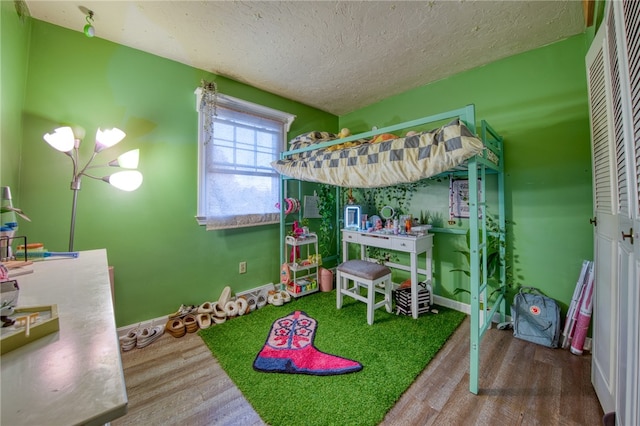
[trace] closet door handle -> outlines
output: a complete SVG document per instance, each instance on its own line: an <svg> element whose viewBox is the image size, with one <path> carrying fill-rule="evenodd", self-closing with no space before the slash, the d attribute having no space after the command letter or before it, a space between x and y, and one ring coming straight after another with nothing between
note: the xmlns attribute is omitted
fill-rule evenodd
<svg viewBox="0 0 640 426"><path fill-rule="evenodd" d="M594 224L592 225L597 226L597 217L595 217L590 219L589 220L590 224Z"/></svg>
<svg viewBox="0 0 640 426"><path fill-rule="evenodd" d="M622 230L622 239L625 240L628 238L630 239L630 243L633 244L634 242L633 232L633 228L630 228L630 230L628 234L625 234Z"/></svg>

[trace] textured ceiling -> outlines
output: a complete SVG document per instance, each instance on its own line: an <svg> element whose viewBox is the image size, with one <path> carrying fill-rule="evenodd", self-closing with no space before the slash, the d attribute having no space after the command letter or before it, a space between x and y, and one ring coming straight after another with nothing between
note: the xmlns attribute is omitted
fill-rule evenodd
<svg viewBox="0 0 640 426"><path fill-rule="evenodd" d="M583 32L585 28L581 0L521 1L304 1L265 2L261 1L48 1L25 1L33 18L82 32L87 8L93 11L96 36L230 78L337 115L342 115L402 92L496 60L552 43Z"/></svg>

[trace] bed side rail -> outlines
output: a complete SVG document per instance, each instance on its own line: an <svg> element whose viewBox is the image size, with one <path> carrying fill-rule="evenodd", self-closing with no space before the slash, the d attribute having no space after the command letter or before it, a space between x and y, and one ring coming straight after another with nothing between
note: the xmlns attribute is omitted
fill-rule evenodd
<svg viewBox="0 0 640 426"><path fill-rule="evenodd" d="M292 155L304 152L316 150L329 147L335 145L360 139L369 138L384 133L391 133L395 131L441 121L449 119L460 118L469 129L475 129L475 106L472 104L460 108L422 118L401 123L354 135L348 137L331 140L295 150L285 151L281 152L281 160Z"/></svg>

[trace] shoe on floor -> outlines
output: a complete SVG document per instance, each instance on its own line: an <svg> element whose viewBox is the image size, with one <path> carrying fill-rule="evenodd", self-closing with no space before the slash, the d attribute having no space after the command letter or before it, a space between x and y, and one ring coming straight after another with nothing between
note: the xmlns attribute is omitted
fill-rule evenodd
<svg viewBox="0 0 640 426"><path fill-rule="evenodd" d="M213 309L213 311L211 315L213 321L217 324L221 324L225 322L226 320L227 315L224 309L224 306L219 303L221 302L217 302L212 305Z"/></svg>
<svg viewBox="0 0 640 426"><path fill-rule="evenodd" d="M165 327L167 331L171 335L176 338L183 337L186 333L186 328L183 321L178 318L172 318L174 319L169 319Z"/></svg>
<svg viewBox="0 0 640 426"><path fill-rule="evenodd" d="M210 302L204 302L203 304L198 307L197 312L199 314L205 313L207 314L211 314L213 311L212 303Z"/></svg>
<svg viewBox="0 0 640 426"><path fill-rule="evenodd" d="M256 304L257 308L261 308L265 306L267 303L267 298L266 298L261 294L260 294L257 299Z"/></svg>
<svg viewBox="0 0 640 426"><path fill-rule="evenodd" d="M229 286L226 286L223 290L218 300L218 303L223 307L225 306L230 299L231 295L231 290Z"/></svg>
<svg viewBox="0 0 640 426"><path fill-rule="evenodd" d="M284 302L280 292L274 292L268 296L268 303L269 303L275 306L282 306Z"/></svg>
<svg viewBox="0 0 640 426"><path fill-rule="evenodd" d="M198 330L198 324L196 318L193 314L189 314L187 315L186 315L183 321L184 321L185 326L188 333L192 333Z"/></svg>
<svg viewBox="0 0 640 426"><path fill-rule="evenodd" d="M224 305L224 310L226 314L227 318L232 318L238 315L238 306L236 302L231 300Z"/></svg>
<svg viewBox="0 0 640 426"><path fill-rule="evenodd" d="M248 312L251 312L255 310L257 306L256 300L254 296L250 295L247 296L248 308Z"/></svg>
<svg viewBox="0 0 640 426"><path fill-rule="evenodd" d="M128 351L136 347L137 337L139 332L138 327L129 331L125 336L120 336L119 340L122 351Z"/></svg>
<svg viewBox="0 0 640 426"><path fill-rule="evenodd" d="M138 335L137 340L136 347L140 349L145 347L152 343L162 336L164 332L164 326L158 325L159 326L145 327Z"/></svg>
<svg viewBox="0 0 640 426"><path fill-rule="evenodd" d="M287 303L291 301L291 295L286 291L281 289L280 294L282 298L284 303Z"/></svg>
<svg viewBox="0 0 640 426"><path fill-rule="evenodd" d="M197 312L198 308L197 306L193 305L181 305L179 309L175 312L171 314L167 315L169 319L178 318L183 318L188 314Z"/></svg>
<svg viewBox="0 0 640 426"><path fill-rule="evenodd" d="M244 296L239 296L236 301L236 303L238 307L238 315L242 316L243 315L249 312L249 304L247 300Z"/></svg>
<svg viewBox="0 0 640 426"><path fill-rule="evenodd" d="M196 321L200 329L205 329L209 328L212 324L211 317L209 313L198 313L196 317Z"/></svg>

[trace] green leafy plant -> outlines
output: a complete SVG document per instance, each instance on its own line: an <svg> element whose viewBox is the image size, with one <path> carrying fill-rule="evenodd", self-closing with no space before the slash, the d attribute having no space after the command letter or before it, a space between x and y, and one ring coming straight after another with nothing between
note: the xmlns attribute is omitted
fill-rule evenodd
<svg viewBox="0 0 640 426"><path fill-rule="evenodd" d="M320 220L318 236L319 250L323 257L328 257L331 253L330 249L334 240L335 232L334 226L336 205L336 190L334 186L324 184L320 184L318 190L318 200L317 204Z"/></svg>
<svg viewBox="0 0 640 426"><path fill-rule="evenodd" d="M364 207L366 212L379 212L384 206L389 205L393 207L396 215L408 214L412 198L415 193L418 189L429 185L429 179L424 179L419 181L410 183L405 183L391 186L376 188L369 188L353 189L357 193L356 197L357 202Z"/></svg>
<svg viewBox="0 0 640 426"><path fill-rule="evenodd" d="M375 259L377 263L383 265L387 262L391 262L391 261L395 262L400 261L396 253L383 250L383 249L376 247L367 246L367 256L371 259Z"/></svg>
<svg viewBox="0 0 640 426"><path fill-rule="evenodd" d="M489 294L489 301L496 294L512 287L514 278L505 256L506 278L503 284L500 280L500 268L502 265L500 254L501 249L505 248L505 242L500 239L501 231L498 224L490 215L486 217L487 240L486 252L487 284L492 290ZM471 252L471 244L470 242L471 234L469 229L466 234L466 248L461 250L456 250L456 252L461 254L466 261L467 268L459 268L451 269L450 272L461 272L470 278ZM483 253L481 250L479 259L480 275L482 278L484 270ZM470 293L470 289L458 287L454 290L454 294L465 293ZM480 231L480 241L482 241L482 231Z"/></svg>
<svg viewBox="0 0 640 426"><path fill-rule="evenodd" d="M436 228L440 227L444 227L444 217L442 213L438 212L432 212L428 210L424 211L421 211L420 216L420 224L429 224Z"/></svg>

